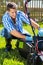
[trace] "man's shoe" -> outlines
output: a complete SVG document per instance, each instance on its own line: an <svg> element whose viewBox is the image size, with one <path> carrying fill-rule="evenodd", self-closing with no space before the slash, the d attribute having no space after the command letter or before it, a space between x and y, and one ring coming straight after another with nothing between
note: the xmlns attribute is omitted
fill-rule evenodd
<svg viewBox="0 0 43 65"><path fill-rule="evenodd" d="M12 49L12 45L6 45L6 50L4 51L8 51L7 52L11 50Z"/></svg>

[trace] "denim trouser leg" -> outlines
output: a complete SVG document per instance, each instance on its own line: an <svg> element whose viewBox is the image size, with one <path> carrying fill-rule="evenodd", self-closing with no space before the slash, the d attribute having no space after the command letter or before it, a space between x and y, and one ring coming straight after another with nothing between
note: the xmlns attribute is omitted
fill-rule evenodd
<svg viewBox="0 0 43 65"><path fill-rule="evenodd" d="M9 32L8 32L4 27L1 31L0 35L3 37L8 38L6 39L11 38L11 36Z"/></svg>
<svg viewBox="0 0 43 65"><path fill-rule="evenodd" d="M0 35L3 37L5 37L6 45L6 47L9 46L11 47L11 36L5 28L4 27L1 31Z"/></svg>

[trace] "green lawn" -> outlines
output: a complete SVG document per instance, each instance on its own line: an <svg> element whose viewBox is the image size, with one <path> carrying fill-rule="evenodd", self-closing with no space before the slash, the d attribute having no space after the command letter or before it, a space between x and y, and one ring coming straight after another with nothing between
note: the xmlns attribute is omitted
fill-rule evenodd
<svg viewBox="0 0 43 65"><path fill-rule="evenodd" d="M5 47L6 43L4 38L2 37L0 37L0 65L28 65L26 63L26 59L22 58L19 54L18 50L16 48L15 43L16 45L16 40L12 40L11 45L12 43L12 49L14 49L9 52L5 52ZM27 30L28 30L31 35L33 35L31 28L31 27L26 25L26 26L23 27ZM41 28L43 27L43 23L39 23ZM36 35L38 32L38 30L35 30ZM24 43L20 43L20 47L22 47L22 44ZM0 30L1 29L4 27L0 26Z"/></svg>

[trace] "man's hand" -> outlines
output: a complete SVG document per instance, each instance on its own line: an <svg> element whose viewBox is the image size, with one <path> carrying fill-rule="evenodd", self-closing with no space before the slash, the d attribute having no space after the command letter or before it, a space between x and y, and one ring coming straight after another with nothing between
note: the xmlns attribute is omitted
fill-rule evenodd
<svg viewBox="0 0 43 65"><path fill-rule="evenodd" d="M26 36L25 40L28 41L32 42L33 40L32 36Z"/></svg>
<svg viewBox="0 0 43 65"><path fill-rule="evenodd" d="M43 37L43 28L40 28L38 34L38 36Z"/></svg>
<svg viewBox="0 0 43 65"><path fill-rule="evenodd" d="M33 19L30 19L31 23L34 28L39 29L40 25L39 27L39 23L38 25Z"/></svg>

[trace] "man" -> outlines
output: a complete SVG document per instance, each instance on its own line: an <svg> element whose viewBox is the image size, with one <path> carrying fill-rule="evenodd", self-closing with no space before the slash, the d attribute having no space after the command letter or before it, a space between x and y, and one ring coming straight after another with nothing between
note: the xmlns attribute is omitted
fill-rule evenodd
<svg viewBox="0 0 43 65"><path fill-rule="evenodd" d="M34 28L40 29L39 28L39 26L36 22L35 24L35 20L34 22L31 18L29 19L26 17L24 12L20 11L18 11L15 3L11 2L10 1L7 5L7 10L3 16L2 20L4 27L3 32L2 30L2 35L5 37L7 45L6 43L6 47L9 52L9 49L11 49L11 43L10 45L11 40L17 38L15 39L19 39L27 41L33 41L32 36L22 28L23 24L23 22L24 22L30 25L30 20L32 25ZM28 35L23 35L26 34ZM18 42L17 41L17 43L18 43Z"/></svg>

